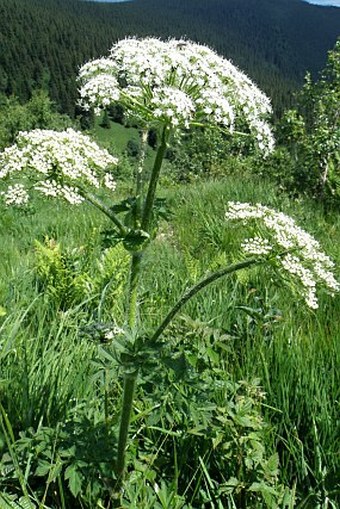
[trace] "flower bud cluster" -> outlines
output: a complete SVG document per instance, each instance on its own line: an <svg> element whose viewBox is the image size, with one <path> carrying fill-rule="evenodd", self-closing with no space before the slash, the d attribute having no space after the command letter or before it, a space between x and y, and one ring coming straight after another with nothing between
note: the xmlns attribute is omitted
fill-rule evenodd
<svg viewBox="0 0 340 509"><path fill-rule="evenodd" d="M332 295L340 290L340 285L333 275L334 263L321 249L320 245L317 240L296 224L294 220L290 217L260 204L252 205L248 203L228 202L228 208L226 214L227 220L241 220L245 226L254 221L261 235L245 240L241 246L245 254L264 255L271 252L279 254L276 258L277 264L291 275L298 284L300 291L308 306L313 309L317 309L318 305L316 293L317 285L323 285Z"/></svg>
<svg viewBox="0 0 340 509"><path fill-rule="evenodd" d="M0 179L9 180L17 179L19 182L9 186L2 194L7 205L25 205L29 199L28 189L33 189L49 197L60 197L72 204L79 204L83 199L79 191L82 187L93 187L98 188L102 186L114 191L115 184L111 173L105 171L109 167L117 164L117 159L109 154L107 150L101 148L88 137L71 129L61 132L40 129L29 132L20 132L15 144L5 149L0 155Z"/></svg>
<svg viewBox="0 0 340 509"><path fill-rule="evenodd" d="M265 119L271 111L270 101L252 82L229 61L221 57L208 47L185 40L172 39L165 42L155 38L150 37L145 39L129 38L120 41L112 47L109 57L95 60L84 65L79 72L81 104L86 109L93 108L97 111L116 101L122 102L128 112L144 121L160 121L174 127L187 127L194 122L220 125L232 132L235 126L244 125L251 131L261 150L268 153L273 147L273 138L271 130Z"/></svg>

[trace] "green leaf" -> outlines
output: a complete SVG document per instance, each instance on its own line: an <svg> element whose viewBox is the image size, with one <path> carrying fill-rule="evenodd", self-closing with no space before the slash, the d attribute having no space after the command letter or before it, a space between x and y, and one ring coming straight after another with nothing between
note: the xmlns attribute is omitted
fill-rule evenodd
<svg viewBox="0 0 340 509"><path fill-rule="evenodd" d="M223 493L228 493L230 494L236 492L238 489L243 487L243 483L235 477L231 477L227 482L220 485L220 492Z"/></svg>
<svg viewBox="0 0 340 509"><path fill-rule="evenodd" d="M35 476L36 475L40 477L44 477L48 475L53 465L51 465L51 463L45 460L40 460L35 472Z"/></svg>
<svg viewBox="0 0 340 509"><path fill-rule="evenodd" d="M36 509L36 505L32 503L32 501L27 497L22 497L18 500L16 500L16 497L11 495L11 496L4 493L0 493L0 508L3 509Z"/></svg>
<svg viewBox="0 0 340 509"><path fill-rule="evenodd" d="M268 460L266 466L266 471L269 475L274 477L274 476L278 475L279 471L279 457L277 453L274 453Z"/></svg>
<svg viewBox="0 0 340 509"><path fill-rule="evenodd" d="M161 359L165 366L166 366L175 372L177 378L182 378L187 371L187 364L185 356L183 354L177 357L165 357Z"/></svg>
<svg viewBox="0 0 340 509"><path fill-rule="evenodd" d="M37 507L31 501L28 497L21 497L18 502L20 509L34 509Z"/></svg>
<svg viewBox="0 0 340 509"><path fill-rule="evenodd" d="M83 476L77 469L76 465L71 465L66 469L65 474L65 480L69 480L69 487L71 492L74 497L77 497L81 490L83 478Z"/></svg>
<svg viewBox="0 0 340 509"><path fill-rule="evenodd" d="M103 247L107 248L110 247L114 246L123 240L122 234L117 230L115 229L106 229L101 232L102 240L101 242Z"/></svg>
<svg viewBox="0 0 340 509"><path fill-rule="evenodd" d="M117 213L126 212L132 209L136 206L136 201L134 197L130 197L126 199L125 199L109 208L111 209L110 210L115 213Z"/></svg>
<svg viewBox="0 0 340 509"><path fill-rule="evenodd" d="M240 426L243 427L248 427L253 428L254 426L254 420L250 417L248 415L244 415L236 414L234 418L234 422Z"/></svg>
<svg viewBox="0 0 340 509"><path fill-rule="evenodd" d="M59 462L53 465L52 466L50 471L49 474L48 482L54 482L60 474L62 470L63 463L60 461Z"/></svg>
<svg viewBox="0 0 340 509"><path fill-rule="evenodd" d="M150 240L150 237L148 233L142 230L133 230L128 233L125 238L123 242L123 244L126 250L131 251L138 251L144 244Z"/></svg>
<svg viewBox="0 0 340 509"><path fill-rule="evenodd" d="M263 482L254 482L248 489L248 491L254 492L258 492L263 494L264 495L273 495L273 496L277 495L277 493L275 489L270 486L266 484L262 481Z"/></svg>

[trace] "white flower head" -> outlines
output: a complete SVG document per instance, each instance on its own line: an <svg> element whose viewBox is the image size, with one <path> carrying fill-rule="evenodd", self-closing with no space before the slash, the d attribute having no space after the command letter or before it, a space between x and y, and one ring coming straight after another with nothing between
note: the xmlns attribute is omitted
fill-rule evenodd
<svg viewBox="0 0 340 509"><path fill-rule="evenodd" d="M229 202L225 218L230 221L240 220L245 225L251 224L261 231L261 237L257 236L246 240L240 245L245 255L264 255L276 253L276 263L292 276L294 281L298 283L298 287L302 296L309 307L315 309L319 306L316 293L319 285L325 287L331 295L340 291L340 285L331 270L334 266L334 262L323 252L317 240L296 224L292 218L282 213L260 204L252 205L248 203Z"/></svg>
<svg viewBox="0 0 340 509"><path fill-rule="evenodd" d="M29 195L25 188L22 184L15 184L13 185L9 185L6 191L1 193L4 197L4 199L6 206L10 206L14 205L19 206L26 205L29 200Z"/></svg>
<svg viewBox="0 0 340 509"><path fill-rule="evenodd" d="M117 326L113 326L113 327L107 330L104 335L105 339L105 340L110 341L114 339L118 336L122 335L125 331L121 328Z"/></svg>
<svg viewBox="0 0 340 509"><path fill-rule="evenodd" d="M252 237L254 238L249 238L244 241L241 245L242 250L247 254L260 255L265 255L271 252L273 248L272 247L268 239L264 239L260 237Z"/></svg>
<svg viewBox="0 0 340 509"><path fill-rule="evenodd" d="M158 87L157 92L155 92L151 100L151 103L154 108L154 117L162 119L175 127L180 124L188 128L191 120L192 120L194 111L194 105L190 97L184 92L176 88L170 87L166 87Z"/></svg>
<svg viewBox="0 0 340 509"><path fill-rule="evenodd" d="M247 132L251 132L260 149L267 153L273 148L273 135L265 117L271 112L270 101L245 74L238 70L232 63L205 46L185 40L171 39L165 42L151 36L143 39L127 38L120 41L113 46L108 57L88 62L81 68L79 73L81 104L84 108L94 107L97 112L111 104L119 101L125 106L126 112L145 121L154 121L168 124L173 127L186 128L193 122L219 125L233 133L235 125L247 125Z"/></svg>
<svg viewBox="0 0 340 509"><path fill-rule="evenodd" d="M29 198L27 189L33 189L48 197L62 198L72 204L82 203L83 199L79 189L91 187L97 188L102 185L114 191L115 184L111 173L106 172L109 167L117 164L117 159L109 154L107 150L101 148L88 137L71 129L61 132L37 129L30 132L20 132L15 144L0 153L0 179L17 180L18 182L10 185L2 194L7 205L15 204L20 205L26 204Z"/></svg>

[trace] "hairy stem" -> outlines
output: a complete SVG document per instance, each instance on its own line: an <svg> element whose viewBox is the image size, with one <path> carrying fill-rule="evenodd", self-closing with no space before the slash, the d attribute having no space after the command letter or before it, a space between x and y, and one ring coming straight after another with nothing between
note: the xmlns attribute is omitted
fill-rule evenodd
<svg viewBox="0 0 340 509"><path fill-rule="evenodd" d="M118 228L121 235L125 236L127 232L125 227L118 218L112 211L112 210L103 203L96 197L91 193L83 189L79 189L79 193L90 203L107 216Z"/></svg>
<svg viewBox="0 0 340 509"><path fill-rule="evenodd" d="M140 269L142 257L142 251L138 252L133 252L131 256L130 275L129 287L128 304L128 323L131 331L134 331L136 327L138 319L138 289L139 283Z"/></svg>
<svg viewBox="0 0 340 509"><path fill-rule="evenodd" d="M200 291L207 286L221 278L236 271L258 264L262 263L267 260L256 258L251 258L237 263L215 272L206 277L186 291L173 307L155 332L150 340L153 344L158 339L182 307L193 297Z"/></svg>
<svg viewBox="0 0 340 509"><path fill-rule="evenodd" d="M137 370L132 373L125 373L124 378L124 384L123 403L119 433L117 457L116 465L117 485L116 489L119 491L125 474L125 467L126 449L133 402L136 382L138 372Z"/></svg>
<svg viewBox="0 0 340 509"><path fill-rule="evenodd" d="M167 145L167 141L170 133L168 125L163 127L161 143L158 149L150 178L148 190L143 210L141 213L141 229L147 232L150 228L152 213L158 181ZM128 321L130 329L133 330L136 328L138 317L138 290L140 274L141 262L143 255L143 250L132 253L130 273L128 315ZM137 194L141 189L141 171L138 170L136 186ZM147 132L144 132L143 139L144 143L146 140Z"/></svg>
<svg viewBox="0 0 340 509"><path fill-rule="evenodd" d="M141 221L142 209L143 185L143 173L146 154L147 141L148 137L148 129L144 128L141 135L141 151L136 172L136 204L135 223L135 227L139 228L141 224L137 224Z"/></svg>
<svg viewBox="0 0 340 509"><path fill-rule="evenodd" d="M158 182L162 164L167 147L168 140L170 135L170 130L169 126L164 126L162 133L161 143L158 149L149 183L148 191L147 194L143 210L141 227L143 231L149 232L156 190Z"/></svg>
<svg viewBox="0 0 340 509"><path fill-rule="evenodd" d="M142 205L138 203L142 189L142 167L138 167L136 178L137 207L136 209L135 226L137 226L137 221L141 219L141 229L147 232L149 232L156 191L162 164L167 146L167 142L170 132L169 127L165 126L162 133L161 143L158 149L150 178L148 190L144 205L143 210L138 209ZM116 489L116 493L120 493L125 472L126 452L133 401L138 369L138 368L132 373L125 373L124 378L124 385L123 402L118 441L118 447L116 467L117 482ZM131 259L128 304L128 322L131 332L136 332L138 321L138 293L143 250L131 252ZM143 142L146 143L146 135L144 132Z"/></svg>

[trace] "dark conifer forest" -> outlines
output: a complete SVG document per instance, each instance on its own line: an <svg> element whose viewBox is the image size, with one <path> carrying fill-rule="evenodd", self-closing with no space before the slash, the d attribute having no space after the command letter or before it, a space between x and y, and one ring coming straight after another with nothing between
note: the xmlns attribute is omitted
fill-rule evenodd
<svg viewBox="0 0 340 509"><path fill-rule="evenodd" d="M293 91L301 85L306 71L310 70L314 76L324 66L328 51L333 47L340 30L340 9L313 6L300 0L187 0L136 0L125 3L99 3L74 0L0 0L0 93L17 96L23 101L29 100L34 89L46 89L53 100L60 106L61 110L73 116L77 90L75 78L80 65L90 58L104 55L114 41L128 35L156 35L163 38L184 36L193 40L203 42L213 47L248 73L271 97L278 113L291 102Z"/></svg>

